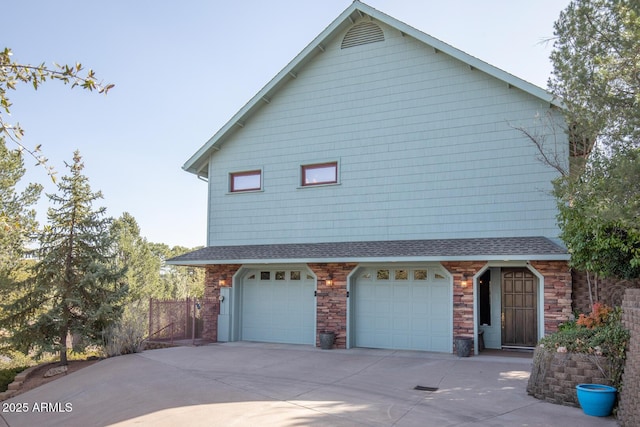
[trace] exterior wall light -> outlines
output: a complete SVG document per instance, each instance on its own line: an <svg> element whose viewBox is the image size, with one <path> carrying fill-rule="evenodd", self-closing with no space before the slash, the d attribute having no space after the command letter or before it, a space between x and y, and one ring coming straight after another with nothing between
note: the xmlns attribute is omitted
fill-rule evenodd
<svg viewBox="0 0 640 427"><path fill-rule="evenodd" d="M333 286L333 278L332 274L329 274L326 280L326 285L329 286Z"/></svg>
<svg viewBox="0 0 640 427"><path fill-rule="evenodd" d="M218 285L222 287L226 286L226 280L224 279L220 279L218 283L220 284Z"/></svg>

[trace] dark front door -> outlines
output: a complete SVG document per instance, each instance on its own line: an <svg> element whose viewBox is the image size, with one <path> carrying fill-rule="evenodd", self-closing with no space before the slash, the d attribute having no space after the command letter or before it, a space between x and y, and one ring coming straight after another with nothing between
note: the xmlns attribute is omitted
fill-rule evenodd
<svg viewBox="0 0 640 427"><path fill-rule="evenodd" d="M534 347L537 342L538 333L537 326L537 307L538 303L537 294L538 280L530 271L524 268L502 268L502 345L506 347Z"/></svg>

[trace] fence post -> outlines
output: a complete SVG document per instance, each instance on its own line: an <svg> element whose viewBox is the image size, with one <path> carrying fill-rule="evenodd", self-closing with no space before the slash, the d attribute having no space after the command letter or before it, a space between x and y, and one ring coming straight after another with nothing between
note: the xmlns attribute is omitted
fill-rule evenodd
<svg viewBox="0 0 640 427"><path fill-rule="evenodd" d="M153 298L150 298L149 301L149 337L151 337L153 329L152 317L153 311Z"/></svg>
<svg viewBox="0 0 640 427"><path fill-rule="evenodd" d="M192 311L191 315L192 317L192 345L195 346L195 335L196 321L196 300L197 299L193 298Z"/></svg>
<svg viewBox="0 0 640 427"><path fill-rule="evenodd" d="M188 296L185 300L186 310L185 309L184 328L184 339L188 339L189 319L189 309L190 307L189 300Z"/></svg>

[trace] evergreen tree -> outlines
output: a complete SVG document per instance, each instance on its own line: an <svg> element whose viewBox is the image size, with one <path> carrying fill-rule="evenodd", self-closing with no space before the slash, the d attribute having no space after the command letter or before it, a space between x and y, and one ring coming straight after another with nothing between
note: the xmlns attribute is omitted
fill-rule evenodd
<svg viewBox="0 0 640 427"><path fill-rule="evenodd" d="M191 266L184 266L168 265L163 261L201 248L198 247L192 249L180 246L169 247L167 244L152 243L151 246L153 252L160 258L162 265L160 272L160 287L164 293L164 298L179 299L190 297L201 298L204 296L204 269L199 267Z"/></svg>
<svg viewBox="0 0 640 427"><path fill-rule="evenodd" d="M603 146L619 149L640 145L640 3L636 0L573 0L561 14L554 25L555 33L554 49L550 58L553 65L552 76L549 81L549 89L564 102L568 123L575 125L577 130L592 143L596 141Z"/></svg>
<svg viewBox="0 0 640 427"><path fill-rule="evenodd" d="M21 192L16 191L16 187L25 173L24 163L21 153L17 150L7 150L4 139L0 136L0 275L7 276L18 265L23 258L25 248L29 241L36 231L37 225L35 218L35 210L30 207L38 200L42 189L41 185L30 184Z"/></svg>
<svg viewBox="0 0 640 427"><path fill-rule="evenodd" d="M113 221L110 231L115 244L115 264L121 268L126 268L126 282L129 287L128 299L134 301L151 298L165 298L165 293L160 284L160 276L161 260L152 250L148 241L140 235L140 229L138 223L132 215L126 212L121 217Z"/></svg>
<svg viewBox="0 0 640 427"><path fill-rule="evenodd" d="M640 278L640 227L637 222L640 212L640 150L640 3L636 0L573 0L560 15L554 26L556 39L551 57L553 72L548 88L563 101L565 119L569 126L569 138L572 156L584 156L583 161L573 161L571 173L554 180L554 193L558 202L561 237L571 253L571 265L578 269L591 271L602 277Z"/></svg>
<svg viewBox="0 0 640 427"><path fill-rule="evenodd" d="M72 165L67 164L71 174L62 178L58 186L60 195L47 195L53 205L48 212L48 224L39 236L38 261L33 268L33 277L22 282L13 290L11 302L3 304L3 312L0 323L9 333L5 339L14 349L26 353L33 350L39 355L45 352L59 352L61 364L67 364L67 338L73 334L73 349L79 351L91 344L102 344L102 332L119 319L121 312L121 303L126 294L127 288L123 280L125 271L114 269L112 260L113 244L109 231L111 220L105 217L105 208L94 209L92 205L102 195L91 191L87 177L82 175L83 165L80 155L75 151Z"/></svg>

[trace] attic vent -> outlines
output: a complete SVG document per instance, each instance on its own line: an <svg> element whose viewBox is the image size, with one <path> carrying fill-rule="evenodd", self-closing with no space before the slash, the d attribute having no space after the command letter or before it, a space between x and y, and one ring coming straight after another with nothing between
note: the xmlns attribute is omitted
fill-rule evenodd
<svg viewBox="0 0 640 427"><path fill-rule="evenodd" d="M341 48L343 49L362 45L384 41L384 34L381 28L373 22L363 22L353 26L347 33L342 41Z"/></svg>

